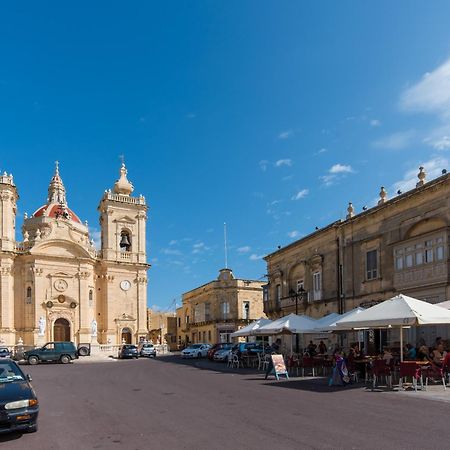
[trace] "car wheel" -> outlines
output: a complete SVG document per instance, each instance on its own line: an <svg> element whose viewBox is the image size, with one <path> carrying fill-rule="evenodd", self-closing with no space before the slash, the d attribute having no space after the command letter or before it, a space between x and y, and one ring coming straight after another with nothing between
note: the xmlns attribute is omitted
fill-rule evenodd
<svg viewBox="0 0 450 450"><path fill-rule="evenodd" d="M30 356L28 359L28 363L31 365L37 365L39 362L39 358L36 356Z"/></svg>
<svg viewBox="0 0 450 450"><path fill-rule="evenodd" d="M89 352L89 351L88 347L83 346L79 348L78 351L79 356L88 356Z"/></svg>
<svg viewBox="0 0 450 450"><path fill-rule="evenodd" d="M66 355L62 355L60 358L60 362L63 364L66 364L70 362L71 360L70 356Z"/></svg>

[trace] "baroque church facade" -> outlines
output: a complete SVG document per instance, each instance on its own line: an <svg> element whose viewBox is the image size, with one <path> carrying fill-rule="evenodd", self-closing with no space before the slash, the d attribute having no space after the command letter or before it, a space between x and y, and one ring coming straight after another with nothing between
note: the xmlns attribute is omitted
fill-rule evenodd
<svg viewBox="0 0 450 450"><path fill-rule="evenodd" d="M25 214L22 228L23 242L17 242L15 236L18 193L12 175L0 174L0 342L6 345L14 345L19 342L25 345L40 345L48 341L69 340L78 343L107 344L136 343L147 336L147 280L146 233L147 205L144 196L132 196L133 186L128 180L126 166L122 164L120 175L113 188L105 191L98 206L101 232L101 249L97 250L89 235L88 227L68 206L65 188L57 165L49 186L47 202L29 217Z"/></svg>

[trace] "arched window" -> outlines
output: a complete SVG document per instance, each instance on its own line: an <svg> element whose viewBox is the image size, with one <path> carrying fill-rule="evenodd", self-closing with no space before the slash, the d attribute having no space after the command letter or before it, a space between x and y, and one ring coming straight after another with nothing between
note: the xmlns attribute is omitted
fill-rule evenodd
<svg viewBox="0 0 450 450"><path fill-rule="evenodd" d="M28 287L26 291L26 304L31 304L32 302L32 288L30 287Z"/></svg>
<svg viewBox="0 0 450 450"><path fill-rule="evenodd" d="M130 252L131 250L131 235L129 231L127 230L122 230L121 233L119 247L120 247L120 251L125 252Z"/></svg>
<svg viewBox="0 0 450 450"><path fill-rule="evenodd" d="M91 307L93 304L93 292L91 288L89 291L88 299L89 301L89 306Z"/></svg>

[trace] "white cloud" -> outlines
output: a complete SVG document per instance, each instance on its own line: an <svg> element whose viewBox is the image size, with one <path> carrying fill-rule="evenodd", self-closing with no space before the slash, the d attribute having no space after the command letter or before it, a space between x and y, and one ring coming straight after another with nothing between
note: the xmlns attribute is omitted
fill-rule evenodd
<svg viewBox="0 0 450 450"><path fill-rule="evenodd" d="M252 261L257 261L261 260L264 256L265 255L261 255L253 254L251 255L250 255L249 259Z"/></svg>
<svg viewBox="0 0 450 450"><path fill-rule="evenodd" d="M372 143L373 147L378 148L382 148L392 150L400 150L407 147L412 141L416 134L415 130L407 130L409 131L397 132L393 133L378 140Z"/></svg>
<svg viewBox="0 0 450 450"><path fill-rule="evenodd" d="M162 250L161 248L161 253L165 254L166 255L182 255L182 252L178 250L174 249L167 248L163 248Z"/></svg>
<svg viewBox="0 0 450 450"><path fill-rule="evenodd" d="M353 168L349 165L337 163L332 166L328 171L328 174L319 177L323 185L327 187L331 186L344 177L348 174L354 173Z"/></svg>
<svg viewBox="0 0 450 450"><path fill-rule="evenodd" d="M444 63L433 71L425 74L419 82L404 91L400 99L400 106L404 111L423 112L431 112L446 116L450 116L450 59L447 59Z"/></svg>
<svg viewBox="0 0 450 450"><path fill-rule="evenodd" d="M293 230L293 231L288 232L288 237L293 238L295 238L299 236L300 234L297 230Z"/></svg>
<svg viewBox="0 0 450 450"><path fill-rule="evenodd" d="M288 166L288 167L292 166L292 160L290 159L280 159L275 162L275 166L277 167Z"/></svg>
<svg viewBox="0 0 450 450"><path fill-rule="evenodd" d="M292 179L293 179L293 175L289 175L284 177L283 176L282 181L288 181Z"/></svg>
<svg viewBox="0 0 450 450"><path fill-rule="evenodd" d="M369 121L370 125L370 126L375 127L381 126L381 121L377 119L373 119Z"/></svg>
<svg viewBox="0 0 450 450"><path fill-rule="evenodd" d="M433 179L441 175L441 171L449 166L449 161L445 158L440 157L436 157L422 163L418 163L412 168L405 173L402 179L394 183L390 191L394 193L401 189L403 193L416 187L416 183L419 181L417 175L419 172L419 166L423 166L426 173L426 179L429 180Z"/></svg>
<svg viewBox="0 0 450 450"><path fill-rule="evenodd" d="M294 133L293 130L287 130L280 132L278 136L279 139L287 139L293 136Z"/></svg>
<svg viewBox="0 0 450 450"><path fill-rule="evenodd" d="M176 240L172 240L169 242L169 246L172 246L178 243L178 241Z"/></svg>
<svg viewBox="0 0 450 450"><path fill-rule="evenodd" d="M93 228L89 227L89 234L90 238L94 241L94 245L97 250L100 250L101 246L101 231L96 228Z"/></svg>
<svg viewBox="0 0 450 450"><path fill-rule="evenodd" d="M269 161L265 160L261 160L259 163L259 165L262 171L266 171L269 164Z"/></svg>
<svg viewBox="0 0 450 450"><path fill-rule="evenodd" d="M247 253L251 251L251 247L249 246L242 246L244 247L239 247L237 250L238 253L242 254Z"/></svg>
<svg viewBox="0 0 450 450"><path fill-rule="evenodd" d="M322 148L318 150L315 154L315 155L319 155L324 153L328 151L326 148Z"/></svg>
<svg viewBox="0 0 450 450"><path fill-rule="evenodd" d="M352 173L353 171L352 167L349 165L338 164L340 163L334 165L329 169L329 173L332 174L348 173Z"/></svg>
<svg viewBox="0 0 450 450"><path fill-rule="evenodd" d="M309 191L308 189L304 189L302 190L301 190L290 199L295 200L299 200L304 198L308 195Z"/></svg>
<svg viewBox="0 0 450 450"><path fill-rule="evenodd" d="M202 253L210 249L208 246L206 246L204 242L200 242L193 245L192 255L193 254L197 254Z"/></svg>

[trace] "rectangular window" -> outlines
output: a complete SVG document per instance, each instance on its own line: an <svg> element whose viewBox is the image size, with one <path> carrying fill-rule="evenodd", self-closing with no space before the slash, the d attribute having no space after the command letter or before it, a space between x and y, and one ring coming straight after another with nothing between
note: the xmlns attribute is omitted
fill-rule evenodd
<svg viewBox="0 0 450 450"><path fill-rule="evenodd" d="M425 263L426 261L428 263L433 262L433 249L426 249L425 254Z"/></svg>
<svg viewBox="0 0 450 450"><path fill-rule="evenodd" d="M396 268L397 270L401 270L403 269L403 265L404 261L403 262L403 257L396 257Z"/></svg>
<svg viewBox="0 0 450 450"><path fill-rule="evenodd" d="M378 274L377 269L377 250L372 250L367 252L366 257L366 270L367 280L371 280L377 278Z"/></svg>
<svg viewBox="0 0 450 450"><path fill-rule="evenodd" d="M209 330L208 333L208 342L211 342L211 330Z"/></svg>
<svg viewBox="0 0 450 450"><path fill-rule="evenodd" d="M186 318L186 324L189 324L189 315L187 315Z"/></svg>
<svg viewBox="0 0 450 450"><path fill-rule="evenodd" d="M322 287L321 276L321 272L316 272L314 273L313 274L313 299L314 301L321 300L321 293Z"/></svg>
<svg viewBox="0 0 450 450"><path fill-rule="evenodd" d="M304 281L302 280L298 280L296 284L296 291L297 293L304 289Z"/></svg>
<svg viewBox="0 0 450 450"><path fill-rule="evenodd" d="M244 301L243 304L243 318L247 320L250 319L250 302L248 301Z"/></svg>
<svg viewBox="0 0 450 450"><path fill-rule="evenodd" d="M211 320L210 313L210 303L208 302L204 304L204 309L205 321L209 321Z"/></svg>
<svg viewBox="0 0 450 450"><path fill-rule="evenodd" d="M421 252L419 252L415 254L415 264L417 265L421 265L423 262L423 253Z"/></svg>
<svg viewBox="0 0 450 450"><path fill-rule="evenodd" d="M281 296L281 285L279 284L277 285L276 286L276 302L278 306L280 304Z"/></svg>
<svg viewBox="0 0 450 450"><path fill-rule="evenodd" d="M405 260L405 264L407 268L408 266L408 268L413 266L413 255L411 254L407 254L409 255L406 255Z"/></svg>
<svg viewBox="0 0 450 450"><path fill-rule="evenodd" d="M179 316L178 321L178 327L181 327L181 319Z"/></svg>
<svg viewBox="0 0 450 450"><path fill-rule="evenodd" d="M222 319L227 320L229 317L229 304L228 302L224 302L221 304L222 308Z"/></svg>
<svg viewBox="0 0 450 450"><path fill-rule="evenodd" d="M443 260L444 258L444 247L442 246L438 246L436 249L436 259L439 260Z"/></svg>
<svg viewBox="0 0 450 450"><path fill-rule="evenodd" d="M263 301L266 302L269 300L269 287L268 285L264 285L263 288Z"/></svg>

